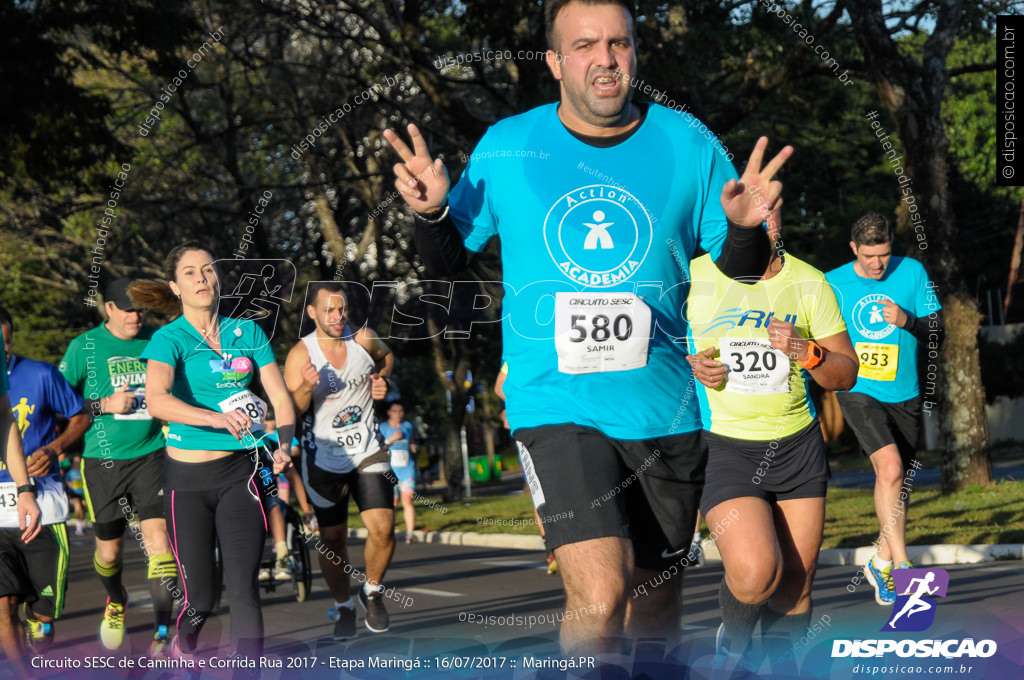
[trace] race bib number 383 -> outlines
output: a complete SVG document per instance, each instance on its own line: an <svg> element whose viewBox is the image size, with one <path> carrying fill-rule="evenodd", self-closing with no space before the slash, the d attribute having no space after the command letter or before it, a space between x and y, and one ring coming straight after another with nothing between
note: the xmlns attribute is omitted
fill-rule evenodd
<svg viewBox="0 0 1024 680"><path fill-rule="evenodd" d="M647 365L648 347L651 325L651 310L642 299L632 293L560 293L555 293L555 347L558 358L558 370L563 373L576 374L630 370Z"/></svg>
<svg viewBox="0 0 1024 680"><path fill-rule="evenodd" d="M267 404L261 398L250 391L245 390L223 400L218 405L223 413L227 413L233 410L239 411L250 418L252 422L250 432L262 431L262 420L267 412Z"/></svg>

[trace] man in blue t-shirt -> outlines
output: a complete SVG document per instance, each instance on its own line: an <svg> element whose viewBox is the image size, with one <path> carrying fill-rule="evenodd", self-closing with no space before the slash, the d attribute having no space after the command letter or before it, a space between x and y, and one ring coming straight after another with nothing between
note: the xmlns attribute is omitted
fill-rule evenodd
<svg viewBox="0 0 1024 680"><path fill-rule="evenodd" d="M696 398L685 390L692 372L684 355L686 327L682 312L688 289L688 262L698 247L705 249L728 276L761 276L771 250L761 223L780 198L781 183L771 180L793 150L787 147L762 169L766 139L759 140L739 182L725 150L707 127L688 114L657 105L632 102L634 88L651 93L636 80L635 7L628 1L548 0L545 5L549 48L546 62L560 86L560 100L494 124L482 138L452 193L444 163L432 159L417 126L409 125L412 149L389 129L383 134L403 160L395 166L396 186L420 218L415 234L419 254L430 271L444 275L458 274L495 234L500 236L503 268L503 354L511 369L505 387L512 434L529 450L533 501L544 517L547 546L554 550L564 577L567 613L560 634L564 649L595 643L600 650L621 633L678 637L682 578L671 578L641 596L631 589L668 569L673 574L689 549L706 458Z"/></svg>
<svg viewBox="0 0 1024 680"><path fill-rule="evenodd" d="M60 616L64 601L68 561L68 541L65 523L68 505L59 468L59 460L67 448L82 437L91 424L91 417L83 411L84 403L54 366L11 354L14 327L13 320L7 310L0 306L0 328L4 338L10 406L23 441L28 474L35 480L42 517L43 531L37 541L26 547L26 558L30 577L36 587L33 596L26 598L26 640L35 654L45 651L53 642L53 621ZM63 433L57 435L57 414L70 419ZM0 471L0 482L12 482L5 468Z"/></svg>
<svg viewBox="0 0 1024 680"><path fill-rule="evenodd" d="M850 246L857 259L826 274L827 279L834 288L860 363L857 384L848 392L836 393L845 420L856 435L864 454L870 458L876 475L874 499L881 530L875 553L864 568L880 605L891 605L897 596L890 570L911 567L906 552L906 513L912 478L920 464L913 458L920 431L921 403L917 367L919 339L928 341L926 348L934 359L942 329L941 308L924 267L917 260L892 255L892 231L887 217L869 212L853 224Z"/></svg>
<svg viewBox="0 0 1024 680"><path fill-rule="evenodd" d="M10 408L9 383L5 352L0 354L0 646L12 667L16 678L28 678L28 670L23 661L25 654L25 633L15 613L19 602L35 597L36 589L24 567L26 557L41 529L41 515L35 499L36 491L28 473L17 423Z"/></svg>

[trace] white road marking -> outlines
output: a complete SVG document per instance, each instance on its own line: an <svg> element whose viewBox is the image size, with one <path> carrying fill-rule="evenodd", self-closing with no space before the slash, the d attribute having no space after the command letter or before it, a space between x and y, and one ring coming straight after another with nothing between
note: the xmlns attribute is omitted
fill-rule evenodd
<svg viewBox="0 0 1024 680"><path fill-rule="evenodd" d="M407 593L413 593L441 597L462 597L464 594L426 588L416 587L404 588L400 592Z"/></svg>

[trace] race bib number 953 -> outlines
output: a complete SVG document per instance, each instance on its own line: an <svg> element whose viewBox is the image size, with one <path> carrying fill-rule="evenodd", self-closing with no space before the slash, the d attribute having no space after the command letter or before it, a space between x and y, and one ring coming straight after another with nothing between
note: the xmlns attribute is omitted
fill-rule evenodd
<svg viewBox="0 0 1024 680"><path fill-rule="evenodd" d="M630 370L646 366L651 324L651 310L642 299L632 293L560 293L555 293L555 347L558 358L558 370L563 373L576 374Z"/></svg>
<svg viewBox="0 0 1024 680"><path fill-rule="evenodd" d="M855 346L859 361L858 377L872 380L885 381L895 381L898 359L899 345L893 344L857 342Z"/></svg>

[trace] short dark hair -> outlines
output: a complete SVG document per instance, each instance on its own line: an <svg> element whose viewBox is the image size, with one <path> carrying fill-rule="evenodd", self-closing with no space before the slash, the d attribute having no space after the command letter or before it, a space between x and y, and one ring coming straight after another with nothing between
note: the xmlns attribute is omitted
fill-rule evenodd
<svg viewBox="0 0 1024 680"><path fill-rule="evenodd" d="M344 287L339 281L316 281L309 284L307 301L307 305L311 304L315 306L315 302L320 291L325 290L331 293L342 293L347 303L348 296Z"/></svg>
<svg viewBox="0 0 1024 680"><path fill-rule="evenodd" d="M882 214L873 212L865 214L854 223L851 230L851 240L858 246L873 246L891 243L893 239L893 232L888 218Z"/></svg>
<svg viewBox="0 0 1024 680"><path fill-rule="evenodd" d="M9 312L0 304L0 326L4 325L8 325L11 329L12 334L14 331L14 327L13 320Z"/></svg>
<svg viewBox="0 0 1024 680"><path fill-rule="evenodd" d="M588 5L615 4L627 9L633 22L635 33L636 11L635 4L629 0L545 0L544 11L546 31L546 37L549 49L557 51L554 38L554 26L555 20L560 11L567 5L573 2Z"/></svg>

